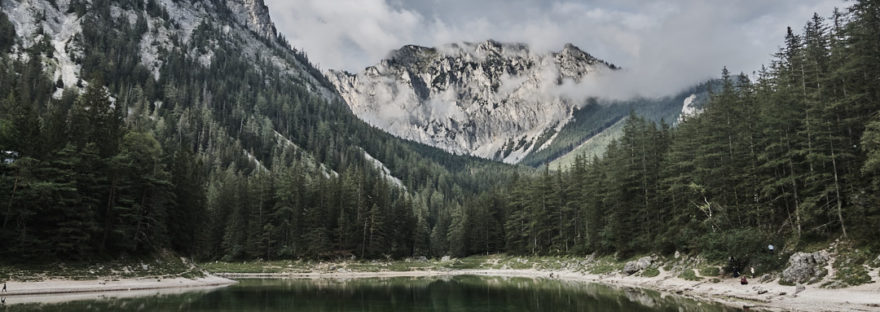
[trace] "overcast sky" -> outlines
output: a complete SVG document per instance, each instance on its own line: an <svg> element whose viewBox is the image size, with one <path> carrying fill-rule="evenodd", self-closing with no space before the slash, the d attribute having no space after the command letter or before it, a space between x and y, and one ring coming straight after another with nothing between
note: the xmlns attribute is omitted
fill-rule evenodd
<svg viewBox="0 0 880 312"><path fill-rule="evenodd" d="M751 72L767 62L782 42L786 25L800 31L814 11L829 17L834 7L846 7L844 0L501 0L265 0L278 30L288 38L294 47L304 50L322 70L339 69L358 72L385 57L390 50L409 44L436 46L453 42L494 40L529 43L536 51L560 50L565 43L572 43L595 56L625 68L628 74L617 78L645 95L675 91L719 74L722 66L727 66L733 72Z"/></svg>

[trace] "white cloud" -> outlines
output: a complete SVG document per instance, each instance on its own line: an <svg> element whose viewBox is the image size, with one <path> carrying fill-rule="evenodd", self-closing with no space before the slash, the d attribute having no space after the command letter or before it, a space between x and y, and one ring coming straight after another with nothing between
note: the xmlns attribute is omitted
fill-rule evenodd
<svg viewBox="0 0 880 312"><path fill-rule="evenodd" d="M623 72L612 74L601 81L588 80L585 88L610 97L623 97L637 94L647 96L668 94L710 77L718 76L722 66L728 66L732 72L755 70L768 61L782 41L787 25L800 30L814 11L827 16L835 6L847 6L842 0L733 0L729 1L683 0L481 0L266 0L279 30L288 37L294 46L302 49L324 69L342 69L355 72L376 63L390 51L406 44L438 46L452 42L494 40L527 43L540 52L561 49L564 44L571 42L593 55L625 68Z"/></svg>

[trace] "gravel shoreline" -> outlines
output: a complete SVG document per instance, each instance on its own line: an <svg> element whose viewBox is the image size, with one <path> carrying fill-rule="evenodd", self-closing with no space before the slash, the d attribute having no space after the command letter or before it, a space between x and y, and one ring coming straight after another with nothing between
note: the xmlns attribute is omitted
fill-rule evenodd
<svg viewBox="0 0 880 312"><path fill-rule="evenodd" d="M779 285L777 280L761 283L754 279L747 285L741 285L738 279L722 279L717 283L705 281L689 281L673 276L667 271L655 277L629 276L619 273L599 275L579 272L526 269L522 270L510 269L472 269L470 270L447 270L360 272L322 272L300 273L214 273L219 276L238 279L251 278L278 278L345 279L379 277L420 277L466 275L476 275L539 278L549 278L565 280L608 285L612 286L650 289L666 294L686 297L702 301L721 303L734 308L775 311L880 311L880 285L874 283L853 287L834 289L819 288L818 285L806 285L806 289L796 294L796 287Z"/></svg>
<svg viewBox="0 0 880 312"><path fill-rule="evenodd" d="M732 307L774 311L880 311L880 285L874 283L853 287L834 289L820 288L816 285L807 285L805 290L798 293L795 286L779 285L777 280L761 283L755 279L748 285L740 285L738 279L723 279L717 283L702 281L689 281L676 277L665 271L655 277L629 276L620 273L604 274L593 274L569 271L525 269L469 269L463 270L387 271L375 272L340 272L334 271L302 273L218 273L197 279L177 278L164 279L152 278L138 278L114 280L52 280L33 282L8 282L8 293L0 293L0 297L6 297L6 304L33 303L49 303L75 300L146 296L167 293L177 293L222 287L237 283L232 279L268 278L351 279L359 278L422 277L464 275L540 278L550 278L563 280L656 290L666 294L686 297L704 301L718 302Z"/></svg>
<svg viewBox="0 0 880 312"><path fill-rule="evenodd" d="M53 279L42 281L28 281L24 282L12 281L7 282L7 292L0 293L0 297L5 298L6 305L25 303L43 303L65 301L59 299L66 298L84 299L110 297L125 293L154 294L157 290L178 289L213 288L238 283L233 280L213 275L191 279L182 277L174 278L138 278L94 280L73 280ZM74 296L77 294L88 294L83 296Z"/></svg>

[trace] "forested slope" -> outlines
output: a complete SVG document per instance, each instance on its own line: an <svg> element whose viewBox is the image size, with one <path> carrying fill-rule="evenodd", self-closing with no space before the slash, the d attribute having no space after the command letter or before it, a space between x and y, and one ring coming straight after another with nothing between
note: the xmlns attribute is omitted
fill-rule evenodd
<svg viewBox="0 0 880 312"><path fill-rule="evenodd" d="M720 84L699 116L687 118L677 127L660 126L632 113L625 123L622 137L610 145L603 158L579 159L571 170L560 172L546 171L538 177L521 177L507 186L483 194L465 206L466 233L460 255L502 250L519 254L615 254L624 257L639 253L701 253L718 262L733 257L772 267L785 260L765 251L770 243L789 253L811 244L836 239L877 249L880 235L880 79L880 1L855 1L847 11L837 11L828 19L815 14L800 33L789 28L783 45L768 66L755 73L754 78L723 72Z"/></svg>
<svg viewBox="0 0 880 312"><path fill-rule="evenodd" d="M358 120L326 85L326 81L301 52L291 49L282 37L274 35L272 24L241 24L251 12L240 11L247 1L161 1L97 0L93 1L4 1L0 20L1 66L0 76L0 148L4 153L0 194L3 244L0 253L5 261L111 259L116 257L148 255L164 249L204 259L230 259L324 257L353 254L360 257L401 256L428 253L428 236L432 230L446 232L443 221L464 197L512 174L509 166L444 153L439 150L397 139Z"/></svg>

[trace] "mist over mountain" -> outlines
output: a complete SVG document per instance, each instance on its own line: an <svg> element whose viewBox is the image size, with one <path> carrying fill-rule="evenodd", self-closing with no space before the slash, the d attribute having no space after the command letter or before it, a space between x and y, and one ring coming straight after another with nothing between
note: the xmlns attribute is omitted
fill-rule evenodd
<svg viewBox="0 0 880 312"><path fill-rule="evenodd" d="M452 153L471 155L511 163L519 163L528 156L553 147L559 133L567 128L579 128L579 144L598 134L628 114L628 109L661 108L651 119L675 121L684 101L679 100L671 106L658 104L664 97L620 100L602 96L608 92L596 90L598 86L606 86L611 82L627 85L619 78L621 68L597 58L568 43L560 51L548 53L533 52L528 45L505 43L490 40L478 43L461 43L432 48L409 45L390 53L389 57L357 74L330 70L330 79L354 113L367 122L399 137L438 147ZM555 150L554 156L541 161L551 161L562 154ZM670 90L669 94L677 94L685 90Z"/></svg>

